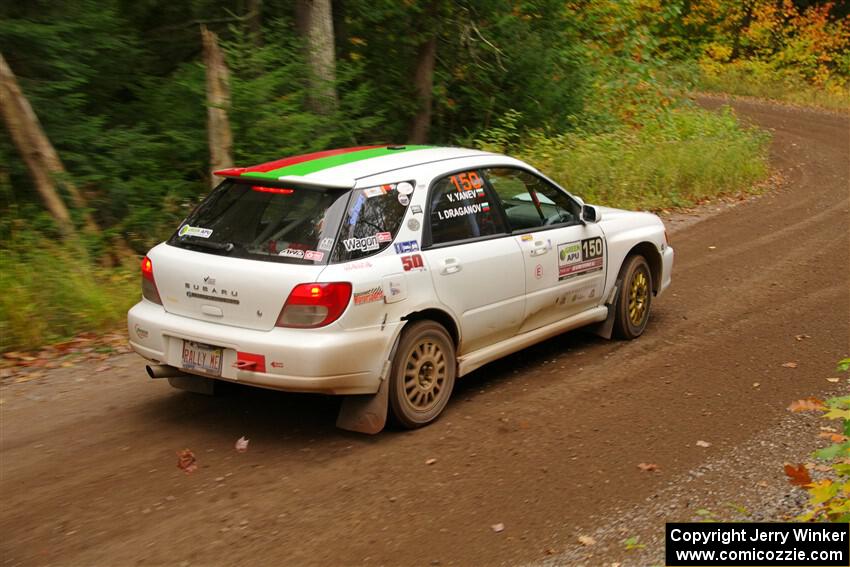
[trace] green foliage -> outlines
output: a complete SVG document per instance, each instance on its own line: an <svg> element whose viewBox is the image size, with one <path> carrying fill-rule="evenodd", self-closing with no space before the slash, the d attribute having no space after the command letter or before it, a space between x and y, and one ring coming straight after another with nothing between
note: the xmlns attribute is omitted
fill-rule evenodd
<svg viewBox="0 0 850 567"><path fill-rule="evenodd" d="M342 39L345 59L363 64L361 79L371 85L373 106L387 111L386 133L391 140L405 140L407 125L417 106L412 78L419 46L434 33L438 39L438 64L435 73L432 139L436 142L451 142L483 127L489 127L494 118L514 108L522 117L521 127L538 127L546 125L558 130L566 126L570 115L580 112L589 87L588 48L581 42L579 24L554 0L530 0L508 3L479 0L439 4L438 12L431 15L426 2L375 2L363 0L349 0L345 5L351 16Z"/></svg>
<svg viewBox="0 0 850 567"><path fill-rule="evenodd" d="M592 134L575 132L551 136L541 132L521 133L516 129L515 118L511 115L494 129L484 132L475 142L484 149L508 152L535 165L569 190L590 202L609 206L655 210L693 205L720 194L751 191L754 183L762 179L767 172L766 149L767 136L764 132L742 128L731 110L715 113L684 105L660 115L639 129L622 126L612 131Z"/></svg>
<svg viewBox="0 0 850 567"><path fill-rule="evenodd" d="M107 269L95 267L78 247L49 238L24 222L18 222L12 242L0 251L0 285L5 290L0 299L0 349L23 348L32 349L46 342L61 340L85 330L98 332L111 330L121 325L130 306L138 300L140 293L137 273L113 268Z"/></svg>
<svg viewBox="0 0 850 567"><path fill-rule="evenodd" d="M850 395L827 399L825 403L826 411L822 417L838 424L838 430L844 434L834 434L833 443L812 453L814 458L829 462L832 472L827 477L806 486L809 496L809 509L797 518L802 521L850 522L850 438ZM838 370L846 372L850 369L850 359L843 359L838 364Z"/></svg>

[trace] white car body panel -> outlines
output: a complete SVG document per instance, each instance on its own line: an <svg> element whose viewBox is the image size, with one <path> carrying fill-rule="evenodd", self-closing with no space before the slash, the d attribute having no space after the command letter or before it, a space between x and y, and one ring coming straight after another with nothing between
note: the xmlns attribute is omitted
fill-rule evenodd
<svg viewBox="0 0 850 567"><path fill-rule="evenodd" d="M144 299L127 313L131 348L150 361L180 368L183 340L224 347L221 379L281 390L349 394L374 394L388 374L392 352L409 316L436 309L455 324L459 377L490 361L570 329L604 320L622 262L637 245L658 254L649 263L657 266L656 295L669 287L674 252L666 241L663 224L655 215L598 207L600 222L556 227L419 250L424 265L407 271L394 244L415 241L421 247L427 216L428 191L434 181L458 171L497 166L520 168L550 180L522 161L500 155L455 148L433 148L365 160L303 176L312 184L350 180L359 188L411 180L416 188L392 245L377 253L349 263L307 266L226 257L160 244L149 252L163 307ZM298 283L351 281L354 294L379 288L384 300L355 305L353 299L338 320L317 330L274 327L290 290ZM559 277L559 245L597 238L603 239L603 264L597 271L563 279ZM265 356L264 372L233 368L239 351ZM239 303L205 302L203 297L187 296L187 292L203 295L220 294L239 299ZM215 293L206 278L215 280Z"/></svg>

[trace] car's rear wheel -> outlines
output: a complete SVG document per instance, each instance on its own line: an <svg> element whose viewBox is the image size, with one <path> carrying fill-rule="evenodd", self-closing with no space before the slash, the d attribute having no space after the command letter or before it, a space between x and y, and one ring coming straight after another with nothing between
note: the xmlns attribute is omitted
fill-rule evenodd
<svg viewBox="0 0 850 567"><path fill-rule="evenodd" d="M639 254L627 258L621 270L620 277L621 284L618 295L614 328L618 337L631 340L639 337L643 332L649 319L652 300L653 285L651 271L645 258Z"/></svg>
<svg viewBox="0 0 850 567"><path fill-rule="evenodd" d="M455 348L452 340L444 327L432 321L416 321L405 328L399 343L393 363L389 394L389 403L392 415L397 423L406 428L416 428L429 424L439 416L445 407L452 393L456 375Z"/></svg>

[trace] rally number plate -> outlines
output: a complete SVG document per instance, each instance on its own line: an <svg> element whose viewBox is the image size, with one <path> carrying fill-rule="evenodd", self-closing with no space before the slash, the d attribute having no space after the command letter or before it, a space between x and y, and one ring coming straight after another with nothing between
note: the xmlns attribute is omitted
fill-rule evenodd
<svg viewBox="0 0 850 567"><path fill-rule="evenodd" d="M183 340L182 363L183 368L190 370L201 371L214 376L220 376L222 369L222 348L185 340Z"/></svg>

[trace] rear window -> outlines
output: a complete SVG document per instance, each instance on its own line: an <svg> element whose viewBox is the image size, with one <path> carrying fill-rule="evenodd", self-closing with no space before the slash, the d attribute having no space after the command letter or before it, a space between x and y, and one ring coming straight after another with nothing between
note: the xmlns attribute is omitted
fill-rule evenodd
<svg viewBox="0 0 850 567"><path fill-rule="evenodd" d="M281 262L306 264L325 263L333 247L334 237L339 220L345 210L349 194L345 191L328 191L310 188L277 187L226 180L209 195L182 224L170 240L169 244L205 252L222 254L235 257Z"/></svg>
<svg viewBox="0 0 850 567"><path fill-rule="evenodd" d="M390 233L389 242L394 237L406 209L399 199L394 185L353 191L331 189L260 185L243 180L225 180L184 221L169 241L170 245L227 256L307 265L328 263L333 253L335 261L357 258L372 253L385 245L386 233ZM338 233L341 240L335 251Z"/></svg>

